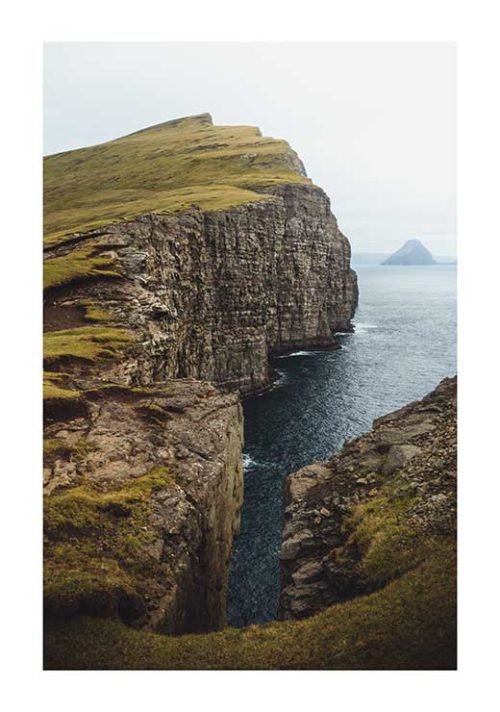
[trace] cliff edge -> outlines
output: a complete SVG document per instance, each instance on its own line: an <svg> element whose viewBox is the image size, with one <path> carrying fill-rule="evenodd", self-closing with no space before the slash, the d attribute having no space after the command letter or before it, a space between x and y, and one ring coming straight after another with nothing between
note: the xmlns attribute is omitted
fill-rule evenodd
<svg viewBox="0 0 500 712"><path fill-rule="evenodd" d="M338 228L327 195L306 178L300 160L285 142L263 138L258 130L247 127L214 127L204 115L164 124L103 145L48 157L45 164L46 210L46 244L44 274L47 324L62 306L68 315L67 324L76 322L83 305L95 305L109 314L110 322L128 325L140 347L120 377L127 383L147 385L161 379L190 377L214 382L225 388L253 392L269 385L272 376L268 362L269 355L289 349L334 345L334 332L348 330L357 302L356 274L350 269L350 245Z"/></svg>
<svg viewBox="0 0 500 712"><path fill-rule="evenodd" d="M44 375L45 611L52 621L88 615L115 618L138 628L179 633L224 627L228 561L242 503L242 417L238 394L263 389L273 381L268 359L273 352L300 346L332 346L335 332L349 328L357 300L356 275L350 270L350 249L331 212L328 197L306 177L302 162L286 142L264 137L253 127L215 127L208 113L161 124L107 143L47 157L44 162Z"/></svg>

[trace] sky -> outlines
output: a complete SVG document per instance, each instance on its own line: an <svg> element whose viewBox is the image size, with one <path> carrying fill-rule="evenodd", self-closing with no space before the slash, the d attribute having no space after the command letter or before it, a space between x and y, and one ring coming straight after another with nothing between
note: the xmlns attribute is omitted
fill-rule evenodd
<svg viewBox="0 0 500 712"><path fill-rule="evenodd" d="M349 239L354 252L394 252L408 239L419 239L436 255L455 256L456 206L456 85L455 46L451 43L139 43L46 43L44 67L44 149L45 155L103 142L173 118L209 112L217 125L257 125L264 135L287 140L303 160L308 176L328 193L341 229Z"/></svg>

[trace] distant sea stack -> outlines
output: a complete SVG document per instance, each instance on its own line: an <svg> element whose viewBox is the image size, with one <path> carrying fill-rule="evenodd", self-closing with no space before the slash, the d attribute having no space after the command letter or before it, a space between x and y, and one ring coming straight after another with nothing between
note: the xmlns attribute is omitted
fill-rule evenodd
<svg viewBox="0 0 500 712"><path fill-rule="evenodd" d="M412 239L405 242L401 248L381 263L383 265L409 265L432 265L437 264L431 253L419 240Z"/></svg>

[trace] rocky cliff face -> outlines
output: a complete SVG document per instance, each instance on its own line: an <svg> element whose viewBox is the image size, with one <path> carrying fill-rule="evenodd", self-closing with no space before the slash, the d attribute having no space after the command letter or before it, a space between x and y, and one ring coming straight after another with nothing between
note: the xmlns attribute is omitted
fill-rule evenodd
<svg viewBox="0 0 500 712"><path fill-rule="evenodd" d="M44 268L45 454L45 608L50 615L61 618L87 614L116 617L133 626L174 632L214 630L224 625L227 566L242 499L242 418L238 394L265 388L272 380L268 359L273 352L305 346L332 346L335 331L348 329L357 301L356 275L349 269L350 249L331 212L328 197L306 178L300 160L285 142L267 139L251 127L214 127L208 114L161 125L107 144L47 158L45 168L46 247Z"/></svg>
<svg viewBox="0 0 500 712"><path fill-rule="evenodd" d="M446 379L431 393L423 399L375 421L372 431L346 444L341 451L326 462L313 464L289 476L285 496L285 519L281 552L282 589L280 601L280 619L305 618L333 604L370 593L420 566L423 561L445 556L447 568L454 561L456 514L456 379ZM453 617L448 622L449 635L453 636ZM429 579L428 585L438 587L438 582Z"/></svg>
<svg viewBox="0 0 500 712"><path fill-rule="evenodd" d="M304 346L313 347L334 345L334 331L348 330L357 302L356 276L349 266L350 254L349 243L339 230L327 197L321 189L306 185L289 185L274 188L275 199L208 213L196 210L170 216L152 214L86 234L75 243L48 250L48 260L62 259L84 249L112 258L123 279L92 280L53 291L47 298L47 320L53 307L78 308L85 300L95 302L136 334L136 356L118 369L125 382L146 385L165 378L191 377L215 382L226 389L238 389L242 392L254 391L269 385L271 375L268 360L271 353Z"/></svg>
<svg viewBox="0 0 500 712"><path fill-rule="evenodd" d="M83 402L83 413L47 424L45 432L45 611L60 616L83 614L117 616L128 623L173 632L213 630L224 626L227 567L242 501L242 414L237 395L221 395L211 386L195 380L158 382L150 389L134 389L88 382Z"/></svg>

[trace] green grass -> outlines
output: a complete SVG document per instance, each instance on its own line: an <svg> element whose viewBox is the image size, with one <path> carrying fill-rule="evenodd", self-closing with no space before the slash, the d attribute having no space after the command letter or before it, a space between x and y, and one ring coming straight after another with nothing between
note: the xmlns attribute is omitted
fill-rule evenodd
<svg viewBox="0 0 500 712"><path fill-rule="evenodd" d="M43 452L44 460L49 459L60 454L66 454L69 452L68 447L65 443L57 438L46 438L43 442Z"/></svg>
<svg viewBox="0 0 500 712"><path fill-rule="evenodd" d="M132 343L133 338L129 332L123 329L100 326L86 326L72 329L49 332L44 335L44 362L48 364L56 362L62 359L79 359L89 362L93 362L100 358L117 358L122 350Z"/></svg>
<svg viewBox="0 0 500 712"><path fill-rule="evenodd" d="M44 532L46 540L44 560L44 599L46 610L60 612L91 610L112 615L116 610L121 595L140 597L142 581L150 582L161 570L161 565L147 551L155 536L148 526L149 518L149 501L153 492L174 486L176 481L165 467L157 467L141 477L117 483L105 490L90 482L44 499Z"/></svg>
<svg viewBox="0 0 500 712"><path fill-rule="evenodd" d="M81 395L79 391L70 389L60 385L60 381L65 378L65 374L61 374L56 372L44 371L43 378L43 400L78 400Z"/></svg>
<svg viewBox="0 0 500 712"><path fill-rule="evenodd" d="M331 607L311 618L300 621L272 623L240 630L228 628L221 632L201 635L169 636L136 631L114 619L76 618L71 620L49 619L45 631L45 668L54 669L443 669L455 667L455 555L453 545L443 545L417 567L373 594Z"/></svg>
<svg viewBox="0 0 500 712"><path fill-rule="evenodd" d="M95 277L104 278L116 278L121 276L121 271L115 260L109 256L96 254L96 246L88 246L75 250L65 255L44 260L44 290L60 287L76 281L88 280Z"/></svg>
<svg viewBox="0 0 500 712"><path fill-rule="evenodd" d="M419 565L443 541L454 541L455 531L452 527L447 531L441 528L435 530L421 526L418 511L423 502L422 497L408 490L405 470L383 484L375 496L356 505L343 524L343 530L346 535L346 543L332 550L331 557L339 562L346 561L356 562L358 576L369 589L380 587L393 580Z"/></svg>
<svg viewBox="0 0 500 712"><path fill-rule="evenodd" d="M102 358L113 359L118 358L121 352L133 342L133 338L129 332L123 329L103 326L88 326L44 333L44 365L52 368L61 362L67 362L75 359L91 364ZM74 406L81 404L82 393L77 389L64 385L67 375L56 371L45 370L43 378L43 397L46 404Z"/></svg>
<svg viewBox="0 0 500 712"><path fill-rule="evenodd" d="M261 193L266 187L282 183L311 183L299 173L297 156L285 141L262 137L254 127L240 126L213 126L207 114L159 125L103 144L46 157L44 161L44 227L46 244L50 245L62 241L68 234L85 231L152 211L166 213L184 210L196 204L203 210L219 210L254 201L269 200L273 197Z"/></svg>
<svg viewBox="0 0 500 712"><path fill-rule="evenodd" d="M44 532L50 538L64 538L67 533L82 533L86 535L92 533L103 524L98 520L101 513L115 510L120 507L122 516L131 515L136 505L141 505L141 511L147 513L144 507L145 502L153 492L164 487L173 485L174 481L166 468L162 467L157 467L142 477L130 479L116 488L102 491L92 484L83 485L52 496L46 499L44 509Z"/></svg>
<svg viewBox="0 0 500 712"><path fill-rule="evenodd" d="M89 322L98 323L108 322L113 320L113 315L109 312L103 309L91 300L87 299L79 300L79 304L84 307L85 311L84 319Z"/></svg>

